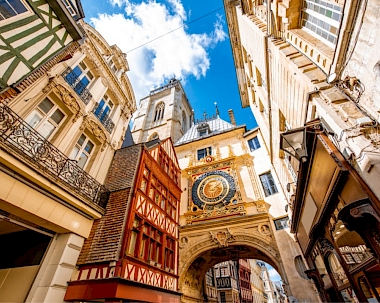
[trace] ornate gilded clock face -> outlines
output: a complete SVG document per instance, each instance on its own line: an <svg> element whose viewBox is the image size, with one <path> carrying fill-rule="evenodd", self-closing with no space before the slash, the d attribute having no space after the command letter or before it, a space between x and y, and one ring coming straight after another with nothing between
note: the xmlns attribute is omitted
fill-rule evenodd
<svg viewBox="0 0 380 303"><path fill-rule="evenodd" d="M194 183L192 191L192 197L193 201L198 207L203 208L205 204L207 205L220 206L228 204L235 193L235 186L233 178L228 174L222 171L215 171L206 173L199 177Z"/></svg>

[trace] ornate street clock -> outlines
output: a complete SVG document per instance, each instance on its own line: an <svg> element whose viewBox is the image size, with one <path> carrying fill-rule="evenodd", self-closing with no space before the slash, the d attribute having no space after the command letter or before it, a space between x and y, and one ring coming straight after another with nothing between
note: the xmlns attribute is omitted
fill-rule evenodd
<svg viewBox="0 0 380 303"><path fill-rule="evenodd" d="M229 204L234 196L236 191L235 184L233 177L225 172L221 171L213 171L202 174L194 183L192 189L192 197L193 203L201 209L207 209L220 208L224 206Z"/></svg>

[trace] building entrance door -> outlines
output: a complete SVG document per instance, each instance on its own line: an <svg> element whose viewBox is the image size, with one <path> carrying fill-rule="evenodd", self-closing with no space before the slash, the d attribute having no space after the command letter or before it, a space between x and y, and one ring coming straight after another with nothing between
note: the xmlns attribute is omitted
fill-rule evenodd
<svg viewBox="0 0 380 303"><path fill-rule="evenodd" d="M17 224L16 221L0 215L0 241L2 249L0 255L0 297L2 302L24 302L26 298L39 269L41 263L51 241L52 237L46 234L27 228L27 224Z"/></svg>

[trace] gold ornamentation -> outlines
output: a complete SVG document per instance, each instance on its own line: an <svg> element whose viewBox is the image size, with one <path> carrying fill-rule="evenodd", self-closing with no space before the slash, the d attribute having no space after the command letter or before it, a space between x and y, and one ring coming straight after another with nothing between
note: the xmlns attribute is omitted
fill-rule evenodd
<svg viewBox="0 0 380 303"><path fill-rule="evenodd" d="M234 205L230 206L226 206L219 208L215 208L212 210L206 210L195 212L193 212L186 214L186 220L187 224L191 224L194 222L201 221L201 220L224 216L229 215L244 215L248 212L244 209L246 208L242 205Z"/></svg>
<svg viewBox="0 0 380 303"><path fill-rule="evenodd" d="M265 204L265 202L256 202L256 205L258 213L265 213L267 212Z"/></svg>

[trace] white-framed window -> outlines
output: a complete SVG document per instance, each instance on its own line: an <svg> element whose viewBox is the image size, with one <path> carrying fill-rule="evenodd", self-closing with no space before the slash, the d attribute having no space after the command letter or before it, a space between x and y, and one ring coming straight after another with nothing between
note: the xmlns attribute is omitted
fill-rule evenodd
<svg viewBox="0 0 380 303"><path fill-rule="evenodd" d="M199 149L197 152L197 159L200 160L206 157L207 156L211 155L212 151L212 148L210 147L206 147L208 148Z"/></svg>
<svg viewBox="0 0 380 303"><path fill-rule="evenodd" d="M336 4L332 2L319 0L303 0L302 15L301 26L305 29L312 34L317 36L325 41L332 46L336 45L338 36L338 31L342 17L342 6Z"/></svg>
<svg viewBox="0 0 380 303"><path fill-rule="evenodd" d="M224 267L220 267L220 276L223 277L229 276L229 274L228 267L226 266L222 266Z"/></svg>
<svg viewBox="0 0 380 303"><path fill-rule="evenodd" d="M105 117L110 116L111 116L112 112L114 108L114 104L111 100L109 96L106 94L105 94L102 99L99 103L97 107L94 111L95 116L97 116L100 120L101 121L105 119Z"/></svg>
<svg viewBox="0 0 380 303"><path fill-rule="evenodd" d="M62 124L65 118L65 115L58 105L57 105L49 99L45 98L29 115L25 120L28 124L40 133L44 138L49 139L52 135Z"/></svg>
<svg viewBox="0 0 380 303"><path fill-rule="evenodd" d="M77 93L78 95L82 95L81 94L84 89L84 88L88 87L94 78L94 76L91 72L89 67L88 67L84 61L81 61L72 71L71 73L79 79L79 81L76 85L74 89Z"/></svg>
<svg viewBox="0 0 380 303"><path fill-rule="evenodd" d="M265 193L265 196L268 196L278 193L277 187L276 187L273 176L272 176L271 172L267 172L267 173L260 175L260 179Z"/></svg>
<svg viewBox="0 0 380 303"><path fill-rule="evenodd" d="M285 217L275 220L274 221L275 226L276 230L279 230L284 229L289 227L289 219L287 215L286 217Z"/></svg>
<svg viewBox="0 0 380 303"><path fill-rule="evenodd" d="M71 0L62 0L63 3L66 7L72 17L75 17L77 14L76 9Z"/></svg>
<svg viewBox="0 0 380 303"><path fill-rule="evenodd" d="M85 134L82 134L79 138L72 151L70 155L70 158L77 161L77 165L83 169L84 169L93 152L95 145Z"/></svg>
<svg viewBox="0 0 380 303"><path fill-rule="evenodd" d="M165 109L165 105L164 102L160 102L156 107L155 112L154 121L158 121L163 119Z"/></svg>
<svg viewBox="0 0 380 303"><path fill-rule="evenodd" d="M261 147L257 136L253 137L252 139L248 140L248 144L250 149L250 151L252 151L256 150Z"/></svg>
<svg viewBox="0 0 380 303"><path fill-rule="evenodd" d="M11 18L15 16L23 13L28 12L28 10L24 3L20 0L0 0L0 21L3 20Z"/></svg>

